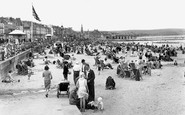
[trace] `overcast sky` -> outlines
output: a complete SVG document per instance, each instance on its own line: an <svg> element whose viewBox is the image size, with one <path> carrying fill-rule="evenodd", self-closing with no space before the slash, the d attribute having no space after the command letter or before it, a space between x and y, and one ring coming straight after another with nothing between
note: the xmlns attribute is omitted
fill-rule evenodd
<svg viewBox="0 0 185 115"><path fill-rule="evenodd" d="M42 19L41 23L46 24L50 24L67 27L71 27L75 30L80 30L81 24L82 24L85 30L92 30L96 29L101 30L118 30L141 29L146 29L169 28L185 28L185 4L184 0L0 0L0 16L7 17L15 17L13 18L19 17L23 20L26 20L38 22L34 19L33 19L31 6L33 2L33 5L41 21Z"/></svg>

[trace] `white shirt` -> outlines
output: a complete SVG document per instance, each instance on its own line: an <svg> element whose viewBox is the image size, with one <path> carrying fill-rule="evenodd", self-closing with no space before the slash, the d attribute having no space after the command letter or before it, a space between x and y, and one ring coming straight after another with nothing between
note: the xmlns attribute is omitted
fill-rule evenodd
<svg viewBox="0 0 185 115"><path fill-rule="evenodd" d="M82 73L84 70L84 66L85 65L81 64L81 69Z"/></svg>
<svg viewBox="0 0 185 115"><path fill-rule="evenodd" d="M15 39L15 44L19 45L17 44L19 44L19 40L17 39Z"/></svg>
<svg viewBox="0 0 185 115"><path fill-rule="evenodd" d="M86 74L88 77L88 75L90 71L90 70L91 69L87 70Z"/></svg>
<svg viewBox="0 0 185 115"><path fill-rule="evenodd" d="M75 64L73 68L74 71L80 71L81 70L81 66L79 64Z"/></svg>

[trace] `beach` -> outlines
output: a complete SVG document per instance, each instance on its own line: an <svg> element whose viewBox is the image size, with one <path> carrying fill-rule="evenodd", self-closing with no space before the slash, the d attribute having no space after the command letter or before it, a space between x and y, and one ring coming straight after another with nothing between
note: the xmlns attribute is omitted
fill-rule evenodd
<svg viewBox="0 0 185 115"><path fill-rule="evenodd" d="M105 69L98 74L98 70L96 66L93 66L95 62L94 60L94 56L88 56L85 54L73 54L76 59L73 63L77 62L81 62L82 59L86 59L85 60L95 72L95 94L96 100L99 96L103 98L104 107L104 111L87 110L84 112L82 112L82 115L143 115L185 115L185 82L184 74L185 66L184 61L185 55L178 52L177 57L173 57L180 64L174 67L173 62L162 62L162 69L153 69L151 76L147 75L143 75L143 80L139 81L132 80L128 78L121 78L117 76L116 71L118 64L112 63L112 60L108 60L112 65L114 69ZM1 89L15 91L13 90L37 89L44 89L43 83L43 79L41 75L44 66L41 61L43 57L40 57L40 60L35 58L34 62L38 65L32 69L36 74L32 76L30 81L27 80L27 77L23 76L18 76L17 78L21 79L22 84L18 83L12 85L6 85ZM56 65L51 64L50 69L53 74L52 87L56 89L57 84L63 79L62 71L64 70L56 68ZM106 77L112 76L116 83L116 90L105 90ZM68 78L71 84L70 88L74 88L73 75L72 69L70 69L71 73ZM1 105L5 104L10 107L13 105L9 102L12 100L7 100L7 98L0 98L3 100ZM48 54L49 59L52 61L57 59L57 58L61 59L61 57L55 57L51 54ZM50 98L57 98L55 89L51 94ZM138 57L132 57L128 56L125 60L138 59ZM30 94L19 95L19 98L24 100L25 96ZM101 59L104 59L106 57L103 55L101 55ZM125 55L119 52L119 56ZM69 98L62 97L66 100ZM45 99L44 94L41 94Z"/></svg>
<svg viewBox="0 0 185 115"><path fill-rule="evenodd" d="M185 56L180 54L175 58L179 61L179 66L175 66L174 68L173 62L166 62L162 63L163 65L162 69L158 69L152 70L152 74L151 76L145 75L147 76L143 76L143 80L139 81L136 81L125 78L118 78L115 71L116 65L113 65L114 69L112 70L106 70L102 72L101 71L101 75L96 75L95 85L96 97L100 97L99 96L103 97L104 107L105 105L105 110L102 112L95 112L92 110L88 110L84 113L82 114L87 115L124 115L179 115L184 115L185 113L185 98L184 100L185 92L185 82L184 73L185 65L182 59ZM106 79L108 76L112 76L115 80L116 84L116 89L114 90L105 90L105 83ZM97 73L96 71L95 69L95 73ZM88 62L91 60L87 61Z"/></svg>

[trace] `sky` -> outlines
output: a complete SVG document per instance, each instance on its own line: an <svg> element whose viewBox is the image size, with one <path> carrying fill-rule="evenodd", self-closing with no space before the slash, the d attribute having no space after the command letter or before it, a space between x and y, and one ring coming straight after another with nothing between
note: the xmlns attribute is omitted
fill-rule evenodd
<svg viewBox="0 0 185 115"><path fill-rule="evenodd" d="M50 24L59 26L63 25L65 27L71 27L78 32L81 28L82 24L84 31L97 29L102 31L123 30L153 29L172 28L185 28L185 4L184 0L0 0L0 16L7 17L20 18L23 20L27 20L37 22L32 15L32 3L40 19L42 24Z"/></svg>

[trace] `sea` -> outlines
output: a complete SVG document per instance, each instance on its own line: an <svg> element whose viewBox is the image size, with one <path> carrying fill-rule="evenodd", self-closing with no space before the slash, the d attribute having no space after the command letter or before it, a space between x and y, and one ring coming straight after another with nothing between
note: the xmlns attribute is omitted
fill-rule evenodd
<svg viewBox="0 0 185 115"><path fill-rule="evenodd" d="M181 47L179 46L185 47L185 40L154 40L150 41L148 40L144 41L146 40L138 41L139 40L135 41L115 41L113 42L122 43L133 43L133 42L137 44L137 43L145 45L145 44L152 45L160 46L164 45L168 45L172 47Z"/></svg>

